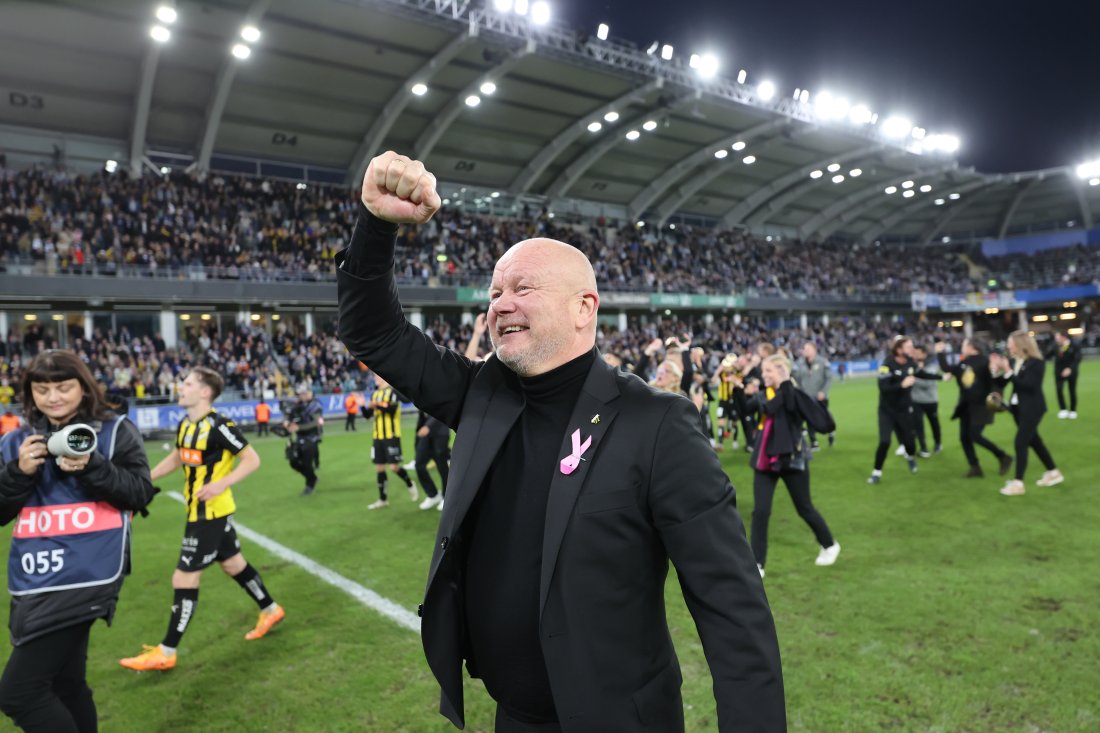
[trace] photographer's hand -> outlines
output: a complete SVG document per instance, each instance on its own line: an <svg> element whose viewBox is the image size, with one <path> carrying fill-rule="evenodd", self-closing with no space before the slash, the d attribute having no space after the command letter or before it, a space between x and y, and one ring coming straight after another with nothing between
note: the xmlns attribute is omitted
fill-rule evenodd
<svg viewBox="0 0 1100 733"><path fill-rule="evenodd" d="M89 453L79 457L74 457L62 456L57 458L57 463L60 470L69 473L81 471L86 468L93 454Z"/></svg>
<svg viewBox="0 0 1100 733"><path fill-rule="evenodd" d="M36 473L38 469L46 460L47 452L44 435L30 435L25 438L18 451L18 468L23 474L30 475Z"/></svg>

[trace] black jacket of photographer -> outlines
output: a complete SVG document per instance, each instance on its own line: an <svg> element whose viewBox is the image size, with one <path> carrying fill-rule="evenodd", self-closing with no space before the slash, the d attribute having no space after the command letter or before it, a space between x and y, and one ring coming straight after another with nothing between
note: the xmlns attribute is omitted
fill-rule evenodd
<svg viewBox="0 0 1100 733"><path fill-rule="evenodd" d="M323 415L323 409L321 404L317 399L312 399L308 402L296 401L289 405L284 412L286 421L297 423L299 428L296 434L296 440L317 442L321 441L320 420Z"/></svg>
<svg viewBox="0 0 1100 733"><path fill-rule="evenodd" d="M9 624L13 645L19 645L62 628L99 618L112 619L124 577L130 571L130 550L127 536L123 571L114 582L97 586L37 593L12 597ZM142 511L157 493L151 482L149 465L140 432L128 419L122 418L116 429L112 457L109 461L97 452L93 453L85 469L73 475L90 500L105 502L122 511ZM9 524L36 493L44 488L42 470L29 475L22 472L16 460L0 466L0 526ZM33 427L36 432L45 434L50 427L44 422ZM78 419L73 422L86 422L99 432L103 423Z"/></svg>

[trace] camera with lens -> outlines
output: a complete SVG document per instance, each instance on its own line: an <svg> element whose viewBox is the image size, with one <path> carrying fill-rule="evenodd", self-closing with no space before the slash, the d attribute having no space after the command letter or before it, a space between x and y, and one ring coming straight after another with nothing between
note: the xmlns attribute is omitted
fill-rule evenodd
<svg viewBox="0 0 1100 733"><path fill-rule="evenodd" d="M81 423L77 423L62 428L56 431L45 433L46 446L49 453L57 457L79 458L91 453L97 448L97 431L89 425Z"/></svg>

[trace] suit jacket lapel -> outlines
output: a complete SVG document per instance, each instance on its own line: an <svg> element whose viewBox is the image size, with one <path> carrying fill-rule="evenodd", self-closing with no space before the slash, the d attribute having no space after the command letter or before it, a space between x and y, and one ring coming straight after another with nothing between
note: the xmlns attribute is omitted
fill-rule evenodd
<svg viewBox="0 0 1100 733"><path fill-rule="evenodd" d="M571 454L573 450L571 436L574 430L580 429L582 443L591 437L592 443L584 452L579 466L570 474L564 474L556 463L549 491L544 529L540 584L540 616L545 604L561 544L579 494L592 464L599 452L601 440L619 411L609 403L619 396L614 368L609 366L597 355L571 415L557 455L559 459ZM592 423L597 414L598 422Z"/></svg>

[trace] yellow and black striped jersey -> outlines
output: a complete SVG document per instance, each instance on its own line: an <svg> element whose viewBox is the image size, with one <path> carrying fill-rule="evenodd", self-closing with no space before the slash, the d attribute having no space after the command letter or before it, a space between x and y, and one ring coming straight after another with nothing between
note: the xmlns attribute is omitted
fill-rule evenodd
<svg viewBox="0 0 1100 733"><path fill-rule="evenodd" d="M720 402L729 402L733 400L733 396L735 385L732 380L734 376L732 372L723 372L719 373L718 398Z"/></svg>
<svg viewBox="0 0 1100 733"><path fill-rule="evenodd" d="M199 501L195 495L202 486L221 479L231 472L234 462L234 457L248 445L248 441L233 421L213 410L195 423L185 416L178 426L176 443L185 476L185 493L188 522L224 517L236 511L231 487L210 501Z"/></svg>
<svg viewBox="0 0 1100 733"><path fill-rule="evenodd" d="M398 397L392 388L387 387L374 391L370 400L376 405L373 409L374 421L374 429L373 436L375 440L401 438L401 405Z"/></svg>

